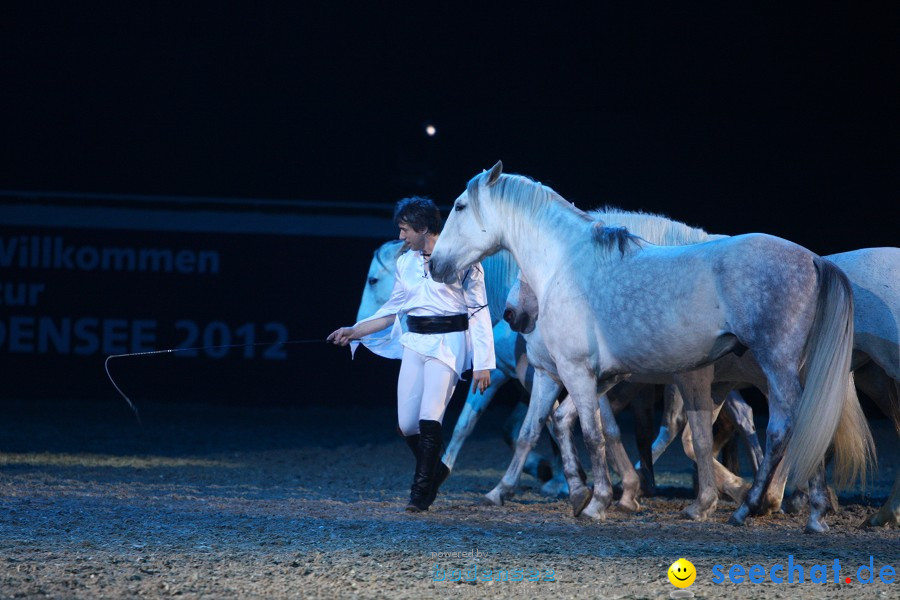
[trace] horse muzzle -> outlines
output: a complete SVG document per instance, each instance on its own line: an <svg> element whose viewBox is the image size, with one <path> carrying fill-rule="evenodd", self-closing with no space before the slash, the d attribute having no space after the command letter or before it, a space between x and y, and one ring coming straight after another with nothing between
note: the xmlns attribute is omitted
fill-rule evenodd
<svg viewBox="0 0 900 600"><path fill-rule="evenodd" d="M454 273L453 271L447 268L447 263L435 259L433 256L429 263L429 270L433 280L440 283L446 283L451 280Z"/></svg>
<svg viewBox="0 0 900 600"><path fill-rule="evenodd" d="M509 324L511 329L516 332L526 334L531 333L535 327L535 320L531 319L527 313L523 311L517 311L511 308L507 307L503 315L504 320Z"/></svg>

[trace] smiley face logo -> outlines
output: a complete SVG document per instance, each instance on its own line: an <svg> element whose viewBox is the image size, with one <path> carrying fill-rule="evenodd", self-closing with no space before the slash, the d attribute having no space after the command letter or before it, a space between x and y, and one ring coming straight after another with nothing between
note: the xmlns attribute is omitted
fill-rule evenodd
<svg viewBox="0 0 900 600"><path fill-rule="evenodd" d="M675 587L682 588L687 588L695 581L696 575L696 570L693 564L684 558L680 558L669 566L667 574L670 581Z"/></svg>

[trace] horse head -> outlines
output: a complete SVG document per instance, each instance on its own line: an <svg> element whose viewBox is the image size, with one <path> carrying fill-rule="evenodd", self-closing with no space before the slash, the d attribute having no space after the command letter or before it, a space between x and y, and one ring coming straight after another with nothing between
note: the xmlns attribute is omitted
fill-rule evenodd
<svg viewBox="0 0 900 600"><path fill-rule="evenodd" d="M466 191L457 198L447 219L430 259L431 274L434 280L445 283L452 280L461 271L500 249L496 239L496 233L487 227L484 218L484 210L489 207L490 187L497 183L502 173L502 162L498 161L491 170L480 173L469 181Z"/></svg>
<svg viewBox="0 0 900 600"><path fill-rule="evenodd" d="M366 281L357 315L357 321L367 318L376 312L389 298L394 286L396 262L400 255L407 249L403 241L393 240L385 243L375 251L369 268Z"/></svg>
<svg viewBox="0 0 900 600"><path fill-rule="evenodd" d="M539 311L537 296L527 282L519 276L507 296L506 308L503 315L513 331L525 334L531 333L535 329Z"/></svg>

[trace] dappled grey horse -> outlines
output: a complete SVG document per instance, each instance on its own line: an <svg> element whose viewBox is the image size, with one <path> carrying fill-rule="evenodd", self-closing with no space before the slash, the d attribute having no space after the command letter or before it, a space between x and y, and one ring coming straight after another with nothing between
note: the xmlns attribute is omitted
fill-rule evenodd
<svg viewBox="0 0 900 600"><path fill-rule="evenodd" d="M511 251L540 302L543 339L576 406L583 434L590 450L598 517L602 517L613 495L605 467L605 446L595 396L632 375L652 376L673 374L687 402L697 461L700 494L687 513L696 518L707 518L718 500L713 473L711 429L713 362L731 352L751 351L768 381L770 413L765 456L751 489L731 520L739 524L761 509L763 494L783 458L796 481L811 480L811 488L824 492L824 454L834 443L836 478L845 480L865 471L871 450L871 436L849 379L853 337L852 296L846 277L833 265L794 243L767 235L753 234L684 247L653 246L621 229L605 228L546 187L525 177L503 174L500 162L488 172L475 176L456 202L432 255L432 275L439 282L502 248ZM641 291L653 287L653 298L642 297Z"/></svg>

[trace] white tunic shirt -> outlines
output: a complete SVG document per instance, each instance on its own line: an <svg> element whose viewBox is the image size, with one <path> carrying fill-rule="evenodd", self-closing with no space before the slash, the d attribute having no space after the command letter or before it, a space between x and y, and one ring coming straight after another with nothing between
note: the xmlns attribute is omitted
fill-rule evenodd
<svg viewBox="0 0 900 600"><path fill-rule="evenodd" d="M396 265L395 283L390 298L375 314L363 321L396 314L395 321L389 337L374 335L360 341L374 353L389 358L402 358L402 347L406 347L427 356L435 358L448 365L459 375L469 368L477 370L491 370L495 368L495 359L491 318L487 303L483 271L479 263L458 274L455 282L443 284L433 281L420 251L408 251L399 258ZM469 314L469 327L467 331L438 334L419 334L408 331L405 326L405 316L448 316L456 314Z"/></svg>

